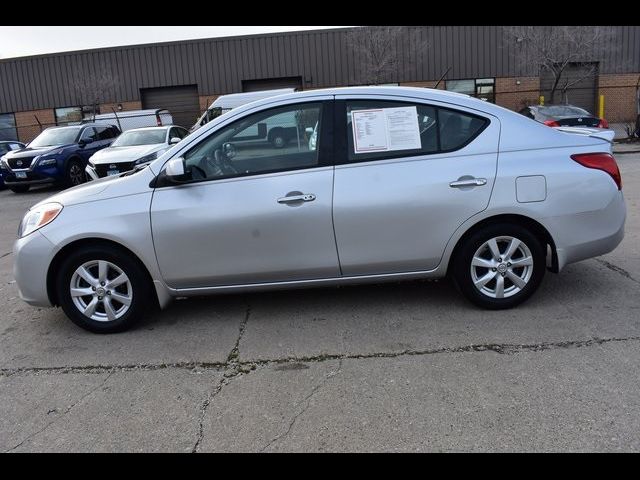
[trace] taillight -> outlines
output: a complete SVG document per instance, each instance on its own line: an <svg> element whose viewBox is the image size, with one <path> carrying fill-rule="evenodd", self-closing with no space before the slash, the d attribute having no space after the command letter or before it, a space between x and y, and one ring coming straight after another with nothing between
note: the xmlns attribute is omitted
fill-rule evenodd
<svg viewBox="0 0 640 480"><path fill-rule="evenodd" d="M157 126L162 126L162 122L160 116L156 115L157 122Z"/></svg>
<svg viewBox="0 0 640 480"><path fill-rule="evenodd" d="M559 127L560 125L557 121L553 120L548 120L544 121L544 124L550 127Z"/></svg>
<svg viewBox="0 0 640 480"><path fill-rule="evenodd" d="M608 129L609 127L609 126L608 122L604 119L600 119L599 123L598 123L597 127L600 128Z"/></svg>
<svg viewBox="0 0 640 480"><path fill-rule="evenodd" d="M585 154L575 154L570 157L575 161L586 167L601 170L609 174L615 182L620 191L622 187L622 183L620 171L614 158L611 154L605 153L589 153Z"/></svg>

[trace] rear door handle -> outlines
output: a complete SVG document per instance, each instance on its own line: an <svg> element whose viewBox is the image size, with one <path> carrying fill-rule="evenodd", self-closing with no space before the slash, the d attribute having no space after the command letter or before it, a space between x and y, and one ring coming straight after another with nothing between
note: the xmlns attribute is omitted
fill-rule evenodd
<svg viewBox="0 0 640 480"><path fill-rule="evenodd" d="M299 195L295 195L282 197L277 199L277 202L281 204L293 203L314 201L317 197L313 194L303 194Z"/></svg>
<svg viewBox="0 0 640 480"><path fill-rule="evenodd" d="M449 183L449 186L453 188L467 187L476 186L484 186L488 181L484 178L470 178L472 179L467 179L454 181Z"/></svg>

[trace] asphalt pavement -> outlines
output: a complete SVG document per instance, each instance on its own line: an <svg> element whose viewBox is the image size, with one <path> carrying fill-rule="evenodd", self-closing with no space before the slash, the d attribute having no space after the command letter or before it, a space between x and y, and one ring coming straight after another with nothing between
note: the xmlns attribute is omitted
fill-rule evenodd
<svg viewBox="0 0 640 480"><path fill-rule="evenodd" d="M618 155L628 212L625 240L612 254L570 265L558 275L548 273L536 295L517 309L495 312L480 310L464 300L447 280L230 295L175 301L169 308L146 319L133 330L114 336L87 333L68 321L60 309L33 308L20 301L12 273L12 247L20 219L29 206L57 191L46 187L22 195L0 190L0 451L200 451L640 451L640 251L640 154Z"/></svg>

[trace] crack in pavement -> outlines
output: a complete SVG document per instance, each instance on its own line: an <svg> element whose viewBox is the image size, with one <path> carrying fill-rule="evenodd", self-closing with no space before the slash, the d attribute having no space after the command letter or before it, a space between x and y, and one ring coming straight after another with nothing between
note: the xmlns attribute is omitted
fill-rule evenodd
<svg viewBox="0 0 640 480"><path fill-rule="evenodd" d="M255 365L251 365L247 363L239 361L239 352L240 343L244 334L251 312L250 304L247 308L245 315L239 326L239 333L234 346L227 357L225 363L221 365L225 371L222 378L212 392L208 393L202 404L200 413L197 438L192 448L191 453L197 453L204 436L204 422L208 408L212 401L221 391L226 386L235 378L241 374L248 373L255 369Z"/></svg>
<svg viewBox="0 0 640 480"><path fill-rule="evenodd" d="M419 356L437 354L447 354L481 352L488 351L504 355L511 355L526 352L539 352L557 349L581 348L615 342L640 341L640 335L620 338L601 338L595 337L585 340L550 342L544 342L533 344L475 344L419 350L407 350L392 352L377 352L362 354L323 354L311 356L294 356L271 359L261 359L231 362L183 362L156 364L119 365L106 366L102 365L94 366L64 367L30 367L10 369L8 368L0 369L0 377L6 377L19 374L58 374L89 373L100 374L113 371L119 372L170 369L201 370L226 370L227 378L235 376L240 373L248 373L258 367L291 363L310 363L344 359L351 360L379 358L395 358L407 356Z"/></svg>
<svg viewBox="0 0 640 480"><path fill-rule="evenodd" d="M624 269L616 265L605 260L599 258L595 258L595 262L596 261L604 266L609 269L617 273L630 280L640 284L640 281L635 278L628 272Z"/></svg>
<svg viewBox="0 0 640 480"><path fill-rule="evenodd" d="M12 252L7 252L7 253L0 255L0 259L1 259L12 254Z"/></svg>
<svg viewBox="0 0 640 480"><path fill-rule="evenodd" d="M60 416L56 418L52 421L47 424L41 429L29 435L15 446L5 451L4 453L8 453L13 451L20 447L26 442L34 438L38 435L42 433L55 423L66 415L75 407L91 395L97 390L103 387L110 378L115 372L112 371L102 382L85 394L78 400L67 408Z"/></svg>
<svg viewBox="0 0 640 480"><path fill-rule="evenodd" d="M287 430L273 438L267 445L260 449L261 454L264 451L276 442L289 435L298 418L306 412L310 406L312 397L326 384L329 379L341 373L343 359L340 359L337 370L329 372L321 383L313 388L311 392L299 404L305 404L303 408L293 417L289 423Z"/></svg>

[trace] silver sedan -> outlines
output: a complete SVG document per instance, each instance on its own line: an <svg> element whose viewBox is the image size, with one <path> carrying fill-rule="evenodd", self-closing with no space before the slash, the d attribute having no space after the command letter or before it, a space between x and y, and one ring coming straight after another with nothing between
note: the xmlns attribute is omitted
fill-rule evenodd
<svg viewBox="0 0 640 480"><path fill-rule="evenodd" d="M32 207L22 221L14 248L15 276L23 300L36 306L61 306L72 322L97 333L125 330L155 304L165 308L174 297L269 289L336 285L450 276L466 298L482 308L499 309L514 307L535 293L546 271L560 272L566 264L610 252L623 238L626 212L620 175L608 141L595 131L569 132L553 129L504 108L459 94L420 88L398 87L352 87L292 93L247 104L221 116L178 143L148 166L61 192ZM278 149L268 140L278 133L290 140ZM279 125L278 118L296 119Z"/></svg>

